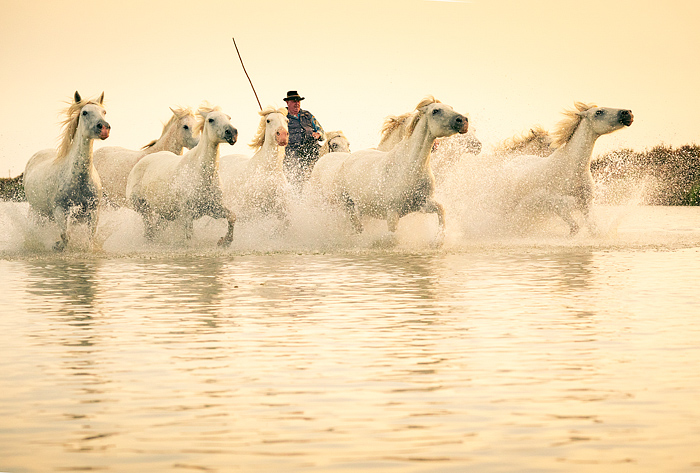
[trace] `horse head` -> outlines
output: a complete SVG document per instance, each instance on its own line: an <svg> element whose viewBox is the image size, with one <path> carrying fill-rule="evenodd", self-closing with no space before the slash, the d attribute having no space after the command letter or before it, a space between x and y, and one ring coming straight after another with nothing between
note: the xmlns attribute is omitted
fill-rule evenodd
<svg viewBox="0 0 700 473"><path fill-rule="evenodd" d="M196 147L199 141L199 133L195 132L196 126L196 117L190 108L182 109L175 109L171 108L171 110L177 119L174 125L177 127L175 134L177 143L189 149Z"/></svg>
<svg viewBox="0 0 700 473"><path fill-rule="evenodd" d="M205 136L210 142L218 144L222 142L226 142L231 145L236 144L238 134L237 129L232 126L230 122L230 116L224 113L217 107L212 108L208 107L204 108L200 108L198 112L200 119L194 132L201 131L203 137Z"/></svg>
<svg viewBox="0 0 700 473"><path fill-rule="evenodd" d="M78 126L83 132L85 137L92 139L99 139L103 140L109 137L111 128L109 124L104 118L106 112L103 107L104 95L104 91L97 101L90 101L84 102L76 90L74 97L74 106L80 106L81 103L85 103L80 110L78 121Z"/></svg>
<svg viewBox="0 0 700 473"><path fill-rule="evenodd" d="M285 113L281 111L276 111L265 115L265 140L273 141L279 146L287 146L289 140L288 125L288 120ZM264 112L260 112L261 116Z"/></svg>
<svg viewBox="0 0 700 473"><path fill-rule="evenodd" d="M330 132L326 135L328 136L327 141L329 152L339 152L350 153L350 145L348 140L345 136L341 130L336 132Z"/></svg>
<svg viewBox="0 0 700 473"><path fill-rule="evenodd" d="M578 113L585 119L589 121L594 132L599 135L606 134L632 124L634 117L631 111L632 110L601 107L595 107Z"/></svg>
<svg viewBox="0 0 700 473"><path fill-rule="evenodd" d="M465 116L456 112L449 106L436 101L425 106L419 109L422 115L427 118L429 130L432 135L436 137L449 136L456 133L465 134L468 130L468 118Z"/></svg>

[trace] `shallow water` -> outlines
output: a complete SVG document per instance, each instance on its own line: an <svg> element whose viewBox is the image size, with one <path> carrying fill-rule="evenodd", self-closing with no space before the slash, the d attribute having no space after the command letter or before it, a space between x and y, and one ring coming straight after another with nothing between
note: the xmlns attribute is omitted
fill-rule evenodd
<svg viewBox="0 0 700 473"><path fill-rule="evenodd" d="M381 225L369 226L366 235L357 238L329 225L296 225L284 236L275 232L274 223L239 225L232 248L219 250L214 245L226 228L221 222L199 221L192 244L181 244L176 232L153 243L144 241L138 217L125 210L106 212L101 225L102 252L87 252L81 239L59 256L48 249L56 234L34 226L26 217L25 204L0 204L0 267L3 291L0 305L0 472L90 471L137 472L183 471L554 472L700 472L700 343L700 293L700 208L608 207L597 209L604 235L565 237L565 227L555 223L524 235L503 235L452 222L443 249L430 247L435 225L429 216L412 216L402 221L397 239L388 239Z"/></svg>

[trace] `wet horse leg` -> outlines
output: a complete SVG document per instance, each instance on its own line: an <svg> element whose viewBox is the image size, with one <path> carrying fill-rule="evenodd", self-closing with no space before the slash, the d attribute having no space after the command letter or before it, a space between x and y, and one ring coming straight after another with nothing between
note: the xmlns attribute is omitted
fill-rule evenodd
<svg viewBox="0 0 700 473"><path fill-rule="evenodd" d="M387 211L387 225L389 232L394 233L398 230L399 215L398 211L394 210L395 209L391 209Z"/></svg>
<svg viewBox="0 0 700 473"><path fill-rule="evenodd" d="M445 233L445 211L443 206L439 203L433 199L428 199L423 207L423 212L428 213L436 213L438 217L438 227L437 244L441 246L444 241Z"/></svg>
<svg viewBox="0 0 700 473"><path fill-rule="evenodd" d="M354 202L346 192L342 192L341 198L352 225L356 233L362 233L363 227L359 217L357 213L357 210Z"/></svg>
<svg viewBox="0 0 700 473"><path fill-rule="evenodd" d="M234 225L235 227L236 217L235 213L222 205L220 205L212 210L209 215L213 218L217 219L220 218L226 218L228 225L228 229L226 234L218 241L217 245L221 247L228 247L232 243L233 239Z"/></svg>
<svg viewBox="0 0 700 473"><path fill-rule="evenodd" d="M57 251L63 251L66 247L68 243L68 231L70 216L70 211L59 206L53 209L53 217L59 227L60 231L60 240L55 243L53 249Z"/></svg>
<svg viewBox="0 0 700 473"><path fill-rule="evenodd" d="M555 214L561 218L569 225L570 231L570 236L576 235L580 229L579 224L574 219L572 215L575 206L573 197L564 195L551 195L546 198L545 202Z"/></svg>
<svg viewBox="0 0 700 473"><path fill-rule="evenodd" d="M86 218L88 227L90 232L90 242L91 250L95 248L96 237L99 218L99 210L96 209L91 212L89 212Z"/></svg>
<svg viewBox="0 0 700 473"><path fill-rule="evenodd" d="M136 211L141 214L144 224L144 229L145 237L149 240L153 240L160 223L160 218L151 208L147 201L139 198L140 199L132 199L133 206Z"/></svg>

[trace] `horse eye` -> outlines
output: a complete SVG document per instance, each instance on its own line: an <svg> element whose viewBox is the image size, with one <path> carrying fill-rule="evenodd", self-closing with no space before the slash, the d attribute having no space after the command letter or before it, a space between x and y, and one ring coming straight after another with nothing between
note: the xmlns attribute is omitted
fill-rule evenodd
<svg viewBox="0 0 700 473"><path fill-rule="evenodd" d="M186 131L187 129L188 131L189 127L188 125L184 125L183 127Z"/></svg>
<svg viewBox="0 0 700 473"><path fill-rule="evenodd" d="M85 116L89 115L88 114L88 112L86 111L82 111L82 115Z"/></svg>
<svg viewBox="0 0 700 473"><path fill-rule="evenodd" d="M270 123L270 120L268 119L267 118L266 123Z"/></svg>
<svg viewBox="0 0 700 473"><path fill-rule="evenodd" d="M433 115L437 115L436 114L440 113L440 109L434 109L432 112Z"/></svg>
<svg viewBox="0 0 700 473"><path fill-rule="evenodd" d="M210 123L214 123L214 119L213 118L209 118L208 121Z"/></svg>
<svg viewBox="0 0 700 473"><path fill-rule="evenodd" d="M602 110L597 110L595 114L595 116L600 116L604 114L604 111Z"/></svg>

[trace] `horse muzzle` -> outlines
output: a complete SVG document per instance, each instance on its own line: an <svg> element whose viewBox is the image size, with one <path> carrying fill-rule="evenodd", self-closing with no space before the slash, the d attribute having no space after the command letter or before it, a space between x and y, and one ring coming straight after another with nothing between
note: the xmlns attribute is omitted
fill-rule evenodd
<svg viewBox="0 0 700 473"><path fill-rule="evenodd" d="M276 142L278 146L287 146L289 141L289 135L288 131L282 128L280 128L276 133Z"/></svg>
<svg viewBox="0 0 700 473"><path fill-rule="evenodd" d="M232 127L225 129L224 136L224 138L228 144L233 145L236 143L238 133L236 128Z"/></svg>
<svg viewBox="0 0 700 473"><path fill-rule="evenodd" d="M464 116L460 115L459 115L453 119L453 129L457 131L458 133L462 134L467 133L468 129L468 118Z"/></svg>
<svg viewBox="0 0 700 473"><path fill-rule="evenodd" d="M634 119L633 113L629 110L620 110L618 114L618 121L624 125L629 126L633 123Z"/></svg>
<svg viewBox="0 0 700 473"><path fill-rule="evenodd" d="M108 138L110 133L111 129L110 125L106 122L101 122L96 125L96 127L99 133L99 139L104 140Z"/></svg>

